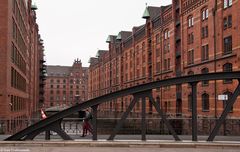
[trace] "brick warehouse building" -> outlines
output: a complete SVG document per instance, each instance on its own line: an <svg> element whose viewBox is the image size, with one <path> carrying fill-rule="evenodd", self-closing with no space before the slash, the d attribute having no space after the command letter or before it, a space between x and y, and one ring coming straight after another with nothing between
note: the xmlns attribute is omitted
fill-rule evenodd
<svg viewBox="0 0 240 152"><path fill-rule="evenodd" d="M43 57L44 53L43 40L41 40L38 30L38 26L36 22L36 6L32 4L31 0L1 0L0 5L0 66L1 64L0 73L0 133L13 133L26 127L31 122L29 121L38 115L40 106L43 102L43 93L42 89L44 84L44 59Z"/></svg>
<svg viewBox="0 0 240 152"><path fill-rule="evenodd" d="M88 95L90 99L107 93L137 85L154 81L187 75L206 73L211 73L225 71L233 71L240 70L239 64L240 36L240 0L173 0L171 5L167 6L155 7L148 6L144 12L143 17L146 21L144 25L133 27L132 31L122 31L115 35L110 35L107 40L109 44L109 50L98 51L97 56L90 59ZM221 94L226 94L229 98L236 87L236 82L232 80L223 80L219 81L205 81L198 84L197 102L198 117L205 118L218 118L226 105L226 101L221 101L216 97ZM187 83L181 85L158 88L153 90L153 96L170 118L178 116L188 119L191 115L191 89ZM105 112L120 112L125 111L130 102L131 96L127 96L105 104L100 105L99 110ZM231 118L239 118L240 114L239 104L239 97L237 102L235 103L231 112L228 117ZM157 112L149 102L147 104L147 111L150 115ZM135 114L141 111L139 102L133 110ZM204 121L202 121L202 126L209 130L209 126L204 125Z"/></svg>
<svg viewBox="0 0 240 152"><path fill-rule="evenodd" d="M84 67L82 67L82 63L79 59L75 60L72 66L56 66L48 65L47 67L47 71L46 84L44 89L45 91L45 99L44 108L47 108L55 106L65 107L77 104L87 100L87 92L88 72L88 68Z"/></svg>

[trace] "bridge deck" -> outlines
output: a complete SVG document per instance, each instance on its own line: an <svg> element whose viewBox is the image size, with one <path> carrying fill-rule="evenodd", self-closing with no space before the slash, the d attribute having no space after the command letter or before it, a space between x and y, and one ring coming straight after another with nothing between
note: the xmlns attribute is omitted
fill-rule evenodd
<svg viewBox="0 0 240 152"><path fill-rule="evenodd" d="M183 141L179 142L167 141L109 141L105 141L101 140L97 141L88 140L82 141L83 140L79 141L4 141L0 142L0 151L14 151L37 152L43 152L41 151L56 152L54 151L63 152L73 151L90 152L95 151L110 152L114 150L115 152L122 151L130 152L134 151L143 152L147 151L150 152L157 152L161 151L168 152L205 152L203 151L212 152L240 152L240 142L201 142Z"/></svg>

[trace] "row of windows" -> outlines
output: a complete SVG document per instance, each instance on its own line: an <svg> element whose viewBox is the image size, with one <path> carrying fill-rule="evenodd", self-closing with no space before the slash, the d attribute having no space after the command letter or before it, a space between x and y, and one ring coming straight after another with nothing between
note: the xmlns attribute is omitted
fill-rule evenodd
<svg viewBox="0 0 240 152"><path fill-rule="evenodd" d="M56 87L53 86L55 85L50 85L50 88L60 88L61 86L60 85L56 85ZM76 84L76 89L79 89L81 87L77 85ZM65 89L66 87L66 85L64 85L61 87ZM73 89L74 88L71 84L70 87L70 89ZM85 87L86 86L82 86L83 90Z"/></svg>
<svg viewBox="0 0 240 152"><path fill-rule="evenodd" d="M50 90L50 94L54 94L54 91L52 90ZM56 94L60 94L60 90L58 90L57 89ZM76 95L79 95L80 91L76 91L76 93L75 91ZM62 94L66 94L67 91L63 90L65 91L62 91ZM69 94L73 94L73 91L69 91Z"/></svg>
<svg viewBox="0 0 240 152"><path fill-rule="evenodd" d="M232 36L227 36L229 37L224 38L224 45L223 43L224 47L223 53L224 55L228 54L231 54L232 52ZM205 61L209 59L209 47L208 45L204 45L203 47L202 45L201 54L201 61ZM187 54L187 64L189 65L194 64L194 50L192 49L193 50L189 50Z"/></svg>
<svg viewBox="0 0 240 152"><path fill-rule="evenodd" d="M223 72L232 72L232 64L231 63L227 63L223 65ZM209 72L208 68L203 68L201 71L202 74L207 74ZM222 82L227 83L232 83L232 79L226 79ZM203 81L202 84L204 86L208 85L208 81ZM188 74L189 75L194 75L194 72L193 71L189 71Z"/></svg>
<svg viewBox="0 0 240 152"><path fill-rule="evenodd" d="M224 29L230 28L232 25L232 17L230 14L229 16L224 18L223 23ZM208 10L209 9L205 8L202 11L202 19L203 21L207 19L208 19ZM202 38L204 38L208 36L208 27L203 27L202 30ZM193 27L194 23L193 16L189 16L191 17L188 17L188 27ZM232 6L232 0L224 0L224 8L226 8Z"/></svg>
<svg viewBox="0 0 240 152"><path fill-rule="evenodd" d="M23 35L26 36L27 34L27 32L23 19L17 4L17 1L15 0L13 0L13 12L16 18L16 20L21 30ZM21 9L22 9L22 14L23 12L24 17L26 17L26 11L24 6L22 5L24 5L22 1L19 1Z"/></svg>
<svg viewBox="0 0 240 152"><path fill-rule="evenodd" d="M164 40L166 40L170 38L170 33L169 29L166 29L164 32ZM155 38L156 42L156 44L158 44L162 41L161 40L160 36L161 38L160 34L156 34Z"/></svg>
<svg viewBox="0 0 240 152"><path fill-rule="evenodd" d="M210 109L209 94L205 93L204 92L201 96L202 100L202 111L204 112L208 112ZM188 97L188 110L191 111L192 109L192 94L189 94ZM231 92L227 91L228 92L224 92L223 94L228 96L228 98L231 98L232 94ZM227 104L227 100L224 100L223 103L223 108L225 108ZM233 112L233 107L231 107L231 111L229 112Z"/></svg>
<svg viewBox="0 0 240 152"><path fill-rule="evenodd" d="M71 84L80 84L83 82L81 80L77 79L78 80L72 79L68 82ZM61 83L61 80L57 79L59 80L56 80L56 83ZM63 79L65 80L62 80L62 83L67 83L67 80ZM50 83L54 83L54 80L52 79L51 78Z"/></svg>
<svg viewBox="0 0 240 152"><path fill-rule="evenodd" d="M22 36L14 20L14 18L12 24L13 24L12 27L12 34L13 38L18 46L21 53L22 51L23 55L26 55L27 49L27 48L24 41Z"/></svg>
<svg viewBox="0 0 240 152"><path fill-rule="evenodd" d="M223 25L224 29L231 28L232 26L232 17L230 14L229 16L224 18L223 23ZM201 33L201 38L204 39L202 38L207 38L208 36L208 26L204 26L203 28L202 26ZM195 34L191 33L189 34L188 35L188 44L190 44L194 43L194 35Z"/></svg>
<svg viewBox="0 0 240 152"><path fill-rule="evenodd" d="M12 47L11 54L12 63L14 63L25 75L26 73L26 63L23 58L22 56L17 49L14 44L15 43L12 43Z"/></svg>
<svg viewBox="0 0 240 152"><path fill-rule="evenodd" d="M203 8L201 12L202 20L202 21L207 20L209 16L209 12L208 8ZM191 27L193 27L194 23L194 19L192 15L188 17L188 25L189 29ZM232 0L224 0L224 9L225 9L232 6ZM231 20L230 21L231 23Z"/></svg>
<svg viewBox="0 0 240 152"><path fill-rule="evenodd" d="M205 112L209 112L210 110L210 100L209 93L208 95L205 91L201 96L202 106L202 111ZM170 112L171 110L172 105L170 101L167 101L163 102L163 109L165 113ZM189 94L188 97L188 110L191 111L192 109L192 94ZM126 110L128 106L127 98L125 102L122 101L121 104L121 111L124 111L124 106ZM112 110L113 106L112 102L108 103L105 103L104 106L110 108L110 112ZM152 112L153 108L153 106L151 102L149 102L148 107L148 111L151 112ZM135 110L140 110L141 108L140 102L137 102L136 105ZM231 92L227 91L222 94L224 94L228 96L228 98L231 98L232 94ZM157 96L156 101L157 105L160 106L160 98L158 97ZM223 102L223 108L225 108L227 104L227 102L225 99ZM233 112L233 107L232 107L230 112ZM177 112L182 112L180 111L179 111ZM125 106L124 105L125 103Z"/></svg>
<svg viewBox="0 0 240 152"><path fill-rule="evenodd" d="M21 111L26 109L26 100L23 98L16 96L11 95L11 111L14 112Z"/></svg>
<svg viewBox="0 0 240 152"><path fill-rule="evenodd" d="M16 89L20 90L24 92L26 92L26 81L24 77L22 77L12 66L11 71L11 87L15 88Z"/></svg>
<svg viewBox="0 0 240 152"><path fill-rule="evenodd" d="M134 78L133 72L130 72L130 76L128 73L125 73L125 81L131 80L135 79ZM146 67L142 67L142 77L145 77L146 75ZM136 78L140 78L140 69L136 69Z"/></svg>
<svg viewBox="0 0 240 152"><path fill-rule="evenodd" d="M201 28L201 38L203 39L208 37L208 26L205 26ZM187 37L188 43L189 44L193 44L194 42L194 33L192 32L188 34L188 39Z"/></svg>
<svg viewBox="0 0 240 152"><path fill-rule="evenodd" d="M71 101L81 101L81 99L77 99L73 97L71 97L67 98L66 96L62 97L58 96L54 97L52 96L48 99L51 101L55 101L53 100L58 101L68 101L66 100Z"/></svg>

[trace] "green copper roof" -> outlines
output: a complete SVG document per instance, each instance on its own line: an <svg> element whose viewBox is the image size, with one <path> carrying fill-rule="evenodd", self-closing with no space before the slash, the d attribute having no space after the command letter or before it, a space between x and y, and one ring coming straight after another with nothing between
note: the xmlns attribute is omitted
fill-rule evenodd
<svg viewBox="0 0 240 152"><path fill-rule="evenodd" d="M119 40L121 40L122 39L121 34L122 33L119 33L116 39Z"/></svg>
<svg viewBox="0 0 240 152"><path fill-rule="evenodd" d="M142 18L146 19L150 17L149 10L148 12L148 7L146 7L146 8L142 17Z"/></svg>
<svg viewBox="0 0 240 152"><path fill-rule="evenodd" d="M111 41L111 36L109 35L106 41L108 43L112 42Z"/></svg>
<svg viewBox="0 0 240 152"><path fill-rule="evenodd" d="M35 2L33 2L35 3L31 5L31 9L33 10L37 10L38 8Z"/></svg>

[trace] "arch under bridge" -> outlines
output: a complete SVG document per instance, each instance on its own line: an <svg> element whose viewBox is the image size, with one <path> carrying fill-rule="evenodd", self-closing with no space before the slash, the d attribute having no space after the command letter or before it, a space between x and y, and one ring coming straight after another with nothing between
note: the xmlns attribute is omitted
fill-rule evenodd
<svg viewBox="0 0 240 152"><path fill-rule="evenodd" d="M176 141L180 141L181 140L169 122L166 116L163 111L160 107L158 102L155 101L152 95L152 89L167 86L188 83L191 85L192 95L191 99L192 101L192 141L198 141L197 126L197 84L202 81L213 80L236 79L238 82L237 86L232 96L228 100L227 104L220 117L217 121L215 126L209 135L206 141L213 141L225 119L230 111L240 92L240 70L235 72L224 72L193 75L171 78L169 79L156 81L136 86L118 91L101 96L87 101L64 110L53 115L28 127L21 131L5 139L7 141L28 140L32 140L38 135L43 132L48 133L45 139L50 139L50 131L56 132L59 136L65 140L72 140L70 136L61 128L61 123L62 119L72 114L87 108L91 107L93 111L93 118L92 122L93 128L93 135L92 140L98 140L97 131L97 111L98 105L112 100L117 98L129 95L134 96L128 107L121 117L110 136L109 136L108 140L113 140L116 135L121 128L124 122L131 111L135 105L140 99L142 103L141 128L141 139L146 141L146 98L150 99L149 100L156 109L161 118Z"/></svg>

